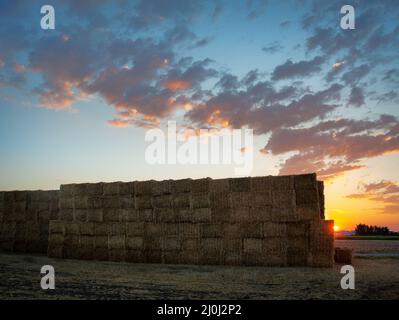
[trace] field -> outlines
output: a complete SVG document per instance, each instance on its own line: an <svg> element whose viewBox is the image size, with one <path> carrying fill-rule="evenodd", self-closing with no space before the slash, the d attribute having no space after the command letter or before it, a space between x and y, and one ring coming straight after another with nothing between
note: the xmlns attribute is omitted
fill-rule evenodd
<svg viewBox="0 0 399 320"><path fill-rule="evenodd" d="M393 254L399 254L399 241L336 240L336 246L353 248L355 253L354 265L356 274L356 290L341 290L340 285L340 265L335 265L332 269L312 268L275 268L253 267L200 266L140 264L51 259L45 256L35 255L0 254L0 299L181 299L399 299L399 259ZM46 264L54 265L56 275L56 289L44 291L40 287L40 267Z"/></svg>

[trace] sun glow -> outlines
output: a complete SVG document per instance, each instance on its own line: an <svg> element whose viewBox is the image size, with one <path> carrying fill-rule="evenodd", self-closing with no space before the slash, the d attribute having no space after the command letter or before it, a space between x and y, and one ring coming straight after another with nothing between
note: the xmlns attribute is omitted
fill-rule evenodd
<svg viewBox="0 0 399 320"><path fill-rule="evenodd" d="M335 224L333 228L334 232L336 232L340 230L340 227L336 225Z"/></svg>

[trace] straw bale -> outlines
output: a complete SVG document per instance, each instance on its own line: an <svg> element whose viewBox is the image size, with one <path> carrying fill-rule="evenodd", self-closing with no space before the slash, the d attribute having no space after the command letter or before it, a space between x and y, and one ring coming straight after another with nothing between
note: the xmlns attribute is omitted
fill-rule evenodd
<svg viewBox="0 0 399 320"><path fill-rule="evenodd" d="M65 234L70 235L78 235L80 232L79 227L79 223L77 222L65 222Z"/></svg>
<svg viewBox="0 0 399 320"><path fill-rule="evenodd" d="M154 208L172 208L172 196L170 195L157 195L159 196L155 196L152 198L153 202L152 201Z"/></svg>
<svg viewBox="0 0 399 320"><path fill-rule="evenodd" d="M248 192L250 191L251 183L251 178L247 177L243 178L236 178L230 179L230 187L232 192Z"/></svg>
<svg viewBox="0 0 399 320"><path fill-rule="evenodd" d="M178 250L164 250L166 251L162 251L162 263L171 264L175 264L179 263L180 257L180 251Z"/></svg>
<svg viewBox="0 0 399 320"><path fill-rule="evenodd" d="M172 193L176 194L183 193L187 193L191 192L191 180L193 179L181 179L179 180L172 180L171 183L171 189Z"/></svg>
<svg viewBox="0 0 399 320"><path fill-rule="evenodd" d="M167 237L162 237L162 250L170 251L177 250L181 250L182 244L180 238L176 236L165 236Z"/></svg>
<svg viewBox="0 0 399 320"><path fill-rule="evenodd" d="M126 234L127 230L127 225L126 223L114 222L109 222L108 224L107 222L108 228L108 234L112 236L114 235L118 236L122 236Z"/></svg>
<svg viewBox="0 0 399 320"><path fill-rule="evenodd" d="M200 237L200 226L199 224L189 223L180 223L178 226L179 230L179 234L183 237Z"/></svg>
<svg viewBox="0 0 399 320"><path fill-rule="evenodd" d="M271 220L275 222L283 222L298 221L299 219L295 206L289 204L285 204L277 206L273 206L271 209Z"/></svg>
<svg viewBox="0 0 399 320"><path fill-rule="evenodd" d="M133 196L135 193L135 182L121 182L119 185L119 195L128 196Z"/></svg>
<svg viewBox="0 0 399 320"><path fill-rule="evenodd" d="M170 180L165 180L161 181L154 181L152 190L152 194L156 196L162 195L166 195L171 193L172 189Z"/></svg>
<svg viewBox="0 0 399 320"><path fill-rule="evenodd" d="M126 224L126 233L128 237L144 236L144 222L131 222Z"/></svg>
<svg viewBox="0 0 399 320"><path fill-rule="evenodd" d="M49 223L49 232L52 233L56 233L65 234L66 229L65 226L66 223L64 221L58 220L50 220ZM28 223L28 230L30 230L29 225Z"/></svg>
<svg viewBox="0 0 399 320"><path fill-rule="evenodd" d="M162 234L165 236L175 236L179 235L179 231L178 224L176 223L162 223L161 226L162 230Z"/></svg>
<svg viewBox="0 0 399 320"><path fill-rule="evenodd" d="M215 180L211 180L210 183L210 192L213 193L226 193L230 192L230 180L228 179L217 179Z"/></svg>
<svg viewBox="0 0 399 320"><path fill-rule="evenodd" d="M233 223L229 222L231 223L226 223L222 224L223 228L223 236L225 239L229 239L240 238L241 234L241 225L238 223Z"/></svg>
<svg viewBox="0 0 399 320"><path fill-rule="evenodd" d="M271 188L273 191L276 190L286 190L286 191L295 189L294 188L294 177L292 176L277 176L271 178Z"/></svg>
<svg viewBox="0 0 399 320"><path fill-rule="evenodd" d="M186 222L194 222L194 210L193 210L189 208L175 208L174 211L175 216L175 220L171 220L173 221Z"/></svg>
<svg viewBox="0 0 399 320"><path fill-rule="evenodd" d="M84 223L80 223L80 234L83 235L88 235L93 236L94 234L94 223L92 222L82 222Z"/></svg>
<svg viewBox="0 0 399 320"><path fill-rule="evenodd" d="M206 223L201 225L201 237L206 238L215 238L222 237L223 235L223 225L220 223Z"/></svg>
<svg viewBox="0 0 399 320"><path fill-rule="evenodd" d="M250 192L232 192L232 207L236 208L239 207L250 207L252 203L252 196Z"/></svg>
<svg viewBox="0 0 399 320"><path fill-rule="evenodd" d="M173 209L167 208L155 208L153 211L154 219L151 221L164 222L172 222L176 220L175 217L175 212Z"/></svg>
<svg viewBox="0 0 399 320"><path fill-rule="evenodd" d="M121 182L114 182L110 183L103 183L103 194L106 196L114 196L119 195L119 193Z"/></svg>
<svg viewBox="0 0 399 320"><path fill-rule="evenodd" d="M113 209L109 208L103 210L103 218L104 222L119 222L120 220L120 210L118 209Z"/></svg>
<svg viewBox="0 0 399 320"><path fill-rule="evenodd" d="M271 190L272 188L272 181L273 177L269 176L263 176L261 177L252 177L250 182L251 188L251 192L266 192Z"/></svg>
<svg viewBox="0 0 399 320"><path fill-rule="evenodd" d="M181 193L177 194L174 194L173 197L173 207L176 208L190 208L191 206L191 201L190 194L186 193Z"/></svg>
<svg viewBox="0 0 399 320"><path fill-rule="evenodd" d="M141 221L150 222L154 222L156 217L155 214L154 210L150 209L139 209L138 212L139 220Z"/></svg>
<svg viewBox="0 0 399 320"><path fill-rule="evenodd" d="M144 243L145 250L148 251L161 251L162 247L162 238L159 234L159 236L148 236L146 235Z"/></svg>
<svg viewBox="0 0 399 320"><path fill-rule="evenodd" d="M209 208L210 206L210 197L209 193L202 192L200 193L193 193L192 196L192 207L195 208Z"/></svg>
<svg viewBox="0 0 399 320"><path fill-rule="evenodd" d="M126 250L126 261L128 262L137 263L141 263L145 262L145 256L142 250Z"/></svg>
<svg viewBox="0 0 399 320"><path fill-rule="evenodd" d="M144 241L143 237L126 237L126 248L130 250L140 250L144 248Z"/></svg>
<svg viewBox="0 0 399 320"><path fill-rule="evenodd" d="M210 189L210 185L211 179L209 178L202 178L204 179L199 179L191 180L191 192L194 193L209 193Z"/></svg>
<svg viewBox="0 0 399 320"><path fill-rule="evenodd" d="M87 209L75 209L74 212L74 221L81 222L86 222L87 220Z"/></svg>
<svg viewBox="0 0 399 320"><path fill-rule="evenodd" d="M104 207L104 203L103 205L104 199L104 197L102 196L89 196L88 199L88 208L91 209L103 209Z"/></svg>
<svg viewBox="0 0 399 320"><path fill-rule="evenodd" d="M232 209L227 212L230 213L230 216L224 217L227 218L221 221L242 222L249 221L250 219L250 208L244 207L239 207L235 208ZM213 209L212 212L214 212Z"/></svg>
<svg viewBox="0 0 399 320"><path fill-rule="evenodd" d="M125 236L123 235L110 235L108 239L108 243L109 249L124 249L125 247Z"/></svg>
<svg viewBox="0 0 399 320"><path fill-rule="evenodd" d="M126 260L126 250L124 249L110 249L108 253L109 255L109 261L122 262Z"/></svg>
<svg viewBox="0 0 399 320"><path fill-rule="evenodd" d="M232 196L230 192L229 193L225 193L219 192L221 193L211 193L211 207L214 208L228 208L232 207Z"/></svg>
<svg viewBox="0 0 399 320"><path fill-rule="evenodd" d="M62 245L58 245L50 243L49 243L47 251L47 255L52 258L63 258L64 256L63 251L63 247Z"/></svg>
<svg viewBox="0 0 399 320"><path fill-rule="evenodd" d="M210 208L198 208L193 210L193 221L196 222L210 222L212 219L212 213Z"/></svg>
<svg viewBox="0 0 399 320"><path fill-rule="evenodd" d="M104 235L100 235L102 236L95 236L94 239L94 244L95 248L101 248L108 249L108 236Z"/></svg>
<svg viewBox="0 0 399 320"><path fill-rule="evenodd" d="M317 187L317 180L315 172L310 174L306 174L298 175L293 176L294 180L294 182L295 190L314 189Z"/></svg>
<svg viewBox="0 0 399 320"><path fill-rule="evenodd" d="M60 214L59 212L60 220L65 221L73 221L73 209L60 209Z"/></svg>
<svg viewBox="0 0 399 320"><path fill-rule="evenodd" d="M87 191L87 195L92 196L99 196L103 194L103 183L90 183L86 185Z"/></svg>
<svg viewBox="0 0 399 320"><path fill-rule="evenodd" d="M145 195L141 195L136 197L136 208L139 209L151 209L153 208L152 201L152 197L150 196Z"/></svg>
<svg viewBox="0 0 399 320"><path fill-rule="evenodd" d="M145 223L144 228L144 233L146 237L155 237L162 236L162 225L159 223L153 223L149 222L151 223Z"/></svg>
<svg viewBox="0 0 399 320"><path fill-rule="evenodd" d="M135 184L135 194L138 196L142 196L146 195L148 196L153 194L153 187L155 183L155 181L154 180L150 180L148 181L137 181Z"/></svg>
<svg viewBox="0 0 399 320"><path fill-rule="evenodd" d="M74 208L77 209L84 209L88 208L88 196L84 195L78 195L74 197Z"/></svg>
<svg viewBox="0 0 399 320"><path fill-rule="evenodd" d="M93 252L93 259L96 260L101 261L105 261L109 260L108 249L106 248L95 248Z"/></svg>
<svg viewBox="0 0 399 320"><path fill-rule="evenodd" d="M125 195L127 196L120 196L119 199L119 204L121 208L126 209L134 209L135 207L135 200L134 196L130 195Z"/></svg>
<svg viewBox="0 0 399 320"><path fill-rule="evenodd" d="M145 261L148 263L162 263L162 257L163 255L161 250L148 250L150 251L145 251Z"/></svg>
<svg viewBox="0 0 399 320"><path fill-rule="evenodd" d="M180 253L180 257L179 262L183 264L189 264L196 265L201 263L201 259L198 251L196 250L184 250Z"/></svg>
<svg viewBox="0 0 399 320"><path fill-rule="evenodd" d="M95 236L107 236L108 234L108 225L109 224L100 222L101 223L94 223L94 232Z"/></svg>
<svg viewBox="0 0 399 320"><path fill-rule="evenodd" d="M90 222L102 222L103 220L103 210L101 209L88 209L87 214L87 221Z"/></svg>
<svg viewBox="0 0 399 320"><path fill-rule="evenodd" d="M201 242L199 238L192 237L194 238L183 238L181 241L182 250L185 251L197 251L199 252L201 247L201 245L200 247Z"/></svg>

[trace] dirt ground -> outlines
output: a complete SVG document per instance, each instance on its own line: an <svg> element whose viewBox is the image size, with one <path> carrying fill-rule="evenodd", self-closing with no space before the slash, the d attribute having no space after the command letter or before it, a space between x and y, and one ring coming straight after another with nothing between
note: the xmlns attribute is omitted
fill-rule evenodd
<svg viewBox="0 0 399 320"><path fill-rule="evenodd" d="M355 290L343 290L340 286L341 273L339 264L332 269L314 268L274 268L252 267L200 266L172 265L139 264L51 259L45 256L0 253L0 299L399 299L399 258L379 256L355 257L354 261L356 285ZM54 266L56 286L55 290L41 290L40 285L40 267L47 264ZM337 246L344 246L337 241ZM351 243L346 246L357 245Z"/></svg>

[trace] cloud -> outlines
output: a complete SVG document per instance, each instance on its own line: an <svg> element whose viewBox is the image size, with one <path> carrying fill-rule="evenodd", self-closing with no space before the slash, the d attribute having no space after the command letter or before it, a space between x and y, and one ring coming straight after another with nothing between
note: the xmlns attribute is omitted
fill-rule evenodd
<svg viewBox="0 0 399 320"><path fill-rule="evenodd" d="M301 170L298 172L315 171L323 178L327 179L347 171L363 167L363 160L393 152L399 152L399 140L398 121L395 117L388 115L382 115L378 120L359 120L341 119L324 121L312 126L304 128L288 128L275 130L264 148L274 155L288 155L288 159L283 164L280 172L286 174ZM295 155L289 155L292 151Z"/></svg>
<svg viewBox="0 0 399 320"><path fill-rule="evenodd" d="M272 80L279 80L298 77L303 77L308 76L312 74L321 70L321 64L325 61L321 56L317 56L309 61L300 61L295 63L288 59L284 64L277 66L274 70L272 74Z"/></svg>
<svg viewBox="0 0 399 320"><path fill-rule="evenodd" d="M349 98L348 105L359 107L365 104L365 97L362 88L355 86L353 87L352 87Z"/></svg>
<svg viewBox="0 0 399 320"><path fill-rule="evenodd" d="M273 54L282 50L283 48L279 42L277 41L275 41L266 46L262 47L262 50L263 52Z"/></svg>
<svg viewBox="0 0 399 320"><path fill-rule="evenodd" d="M362 183L357 187L361 190L357 193L351 194L346 196L347 198L354 199L366 199L375 202L381 206L381 207L376 210L382 213L395 214L399 214L399 185L394 182L386 180L382 180L378 182Z"/></svg>

